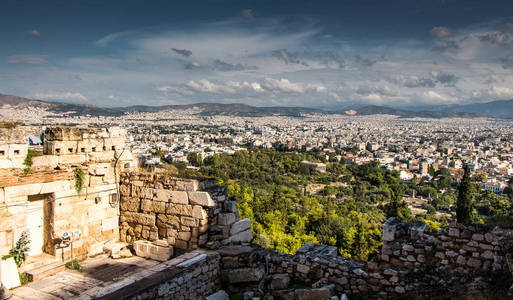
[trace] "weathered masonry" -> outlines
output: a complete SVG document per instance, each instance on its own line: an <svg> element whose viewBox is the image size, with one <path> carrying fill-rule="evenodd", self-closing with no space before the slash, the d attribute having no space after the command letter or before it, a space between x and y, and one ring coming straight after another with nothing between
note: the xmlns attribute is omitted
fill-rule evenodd
<svg viewBox="0 0 513 300"><path fill-rule="evenodd" d="M121 178L120 191L121 195L120 206L120 240L129 243L138 240L146 240L156 245L146 243L142 245L138 241L134 246L136 251L143 247L153 247L169 257L168 252L161 248L168 246L180 253L188 252L198 248L214 248L231 243L247 242L251 240L251 224L249 219L240 220L235 202L226 200L224 189L216 186L212 182L183 179L171 177L163 173L123 172Z"/></svg>
<svg viewBox="0 0 513 300"><path fill-rule="evenodd" d="M14 244L23 231L27 231L31 240L29 256L35 256L45 254L69 258L71 254L71 246L63 247L59 241L67 231L73 238L73 255L77 257L101 253L106 242L119 239L119 213L117 175L124 170L134 168L134 161L130 152L124 149L125 131L119 128L99 129L75 127L54 127L45 129L42 155L29 157L27 137L41 128L19 127L4 129L0 132L0 255L5 255ZM76 173L80 169L82 174L80 191L76 187ZM31 167L27 166L26 159L31 160Z"/></svg>
<svg viewBox="0 0 513 300"><path fill-rule="evenodd" d="M299 249L295 255L280 253L249 244L239 245L229 245L213 250L198 249L155 266L145 273L127 278L114 287L104 288L94 295L101 299L204 299L222 288L236 299L251 299L256 296L265 299L328 299L345 294L350 298L360 295L374 299L415 299L419 296L434 299L458 299L473 293L481 293L491 299L507 299L493 293L493 286L508 269L507 254L513 250L511 229L492 228L476 224L468 226L452 226L435 233L426 233L424 225L404 223L392 218L384 226L385 244L381 255L372 261L359 261L338 256L336 247L308 243Z"/></svg>

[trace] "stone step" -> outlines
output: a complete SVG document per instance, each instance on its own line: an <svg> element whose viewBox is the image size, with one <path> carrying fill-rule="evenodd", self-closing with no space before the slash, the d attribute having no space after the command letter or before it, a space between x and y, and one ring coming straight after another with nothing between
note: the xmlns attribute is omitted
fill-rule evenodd
<svg viewBox="0 0 513 300"><path fill-rule="evenodd" d="M37 281L56 274L61 272L65 270L65 264L59 261L53 263L44 265L26 272L32 276L33 281Z"/></svg>
<svg viewBox="0 0 513 300"><path fill-rule="evenodd" d="M46 254L36 256L30 257L29 256L22 266L20 272L28 272L37 268L38 268L61 261L61 258Z"/></svg>

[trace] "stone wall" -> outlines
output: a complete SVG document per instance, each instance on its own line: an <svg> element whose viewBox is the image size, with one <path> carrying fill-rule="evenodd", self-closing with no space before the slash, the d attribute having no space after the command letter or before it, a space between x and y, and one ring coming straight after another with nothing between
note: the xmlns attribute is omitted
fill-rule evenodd
<svg viewBox="0 0 513 300"><path fill-rule="evenodd" d="M6 254L24 230L29 230L31 242L31 255L37 255L42 252L53 255L63 256L67 260L71 255L70 245L61 249L59 245L54 243L55 239L61 237L63 232L80 231L80 236L75 235L73 245L73 255L80 258L88 255L101 253L106 242L119 240L119 218L118 191L116 175L126 168L130 169L134 167L132 157L129 151L124 151L124 142L123 131L117 128L103 129L71 127L50 127L45 130L44 155L33 157L31 170L23 170L26 166L16 166L9 168L0 168L0 255ZM4 132L0 134L0 143L22 143L27 148L27 131L23 127L14 129L14 133ZM99 140L105 145L116 144L116 150L91 152L92 149L80 145L90 144ZM84 171L84 180L81 191L76 191L74 171L77 167ZM55 148L59 143L63 145L67 143L75 145L73 153L56 153ZM21 159L23 162L27 152ZM30 133L35 133L32 128Z"/></svg>
<svg viewBox="0 0 513 300"><path fill-rule="evenodd" d="M336 247L307 243L297 251L294 256L260 248L256 246L233 246L220 249L221 258L221 271L223 287L231 293L241 296L245 293L261 296L272 296L276 299L322 299L341 294L354 295L358 294L375 295L387 298L409 298L418 295L438 297L456 296L476 290L481 291L494 285L497 277L501 274L509 274L505 253L512 253L512 231L475 224L468 226L459 225L446 228L436 233L426 233L424 225L403 223L391 218L384 226L384 243L382 255L369 262L346 259L338 255Z"/></svg>
<svg viewBox="0 0 513 300"><path fill-rule="evenodd" d="M90 295L92 299L137 299L141 300L150 299L166 299L201 300L220 289L220 278L219 274L220 260L219 254L211 251L195 250L195 251L185 254L168 261L155 266L141 273L136 274L121 281L114 286L108 286L103 288L99 288L95 294Z"/></svg>
<svg viewBox="0 0 513 300"><path fill-rule="evenodd" d="M28 136L38 132L41 128L29 126L17 126L12 128L0 128L0 169L19 168L24 168L23 163L28 151Z"/></svg>
<svg viewBox="0 0 513 300"><path fill-rule="evenodd" d="M214 248L227 243L247 241L251 240L250 220L240 220L234 202L225 201L224 191L208 183L201 183L195 180L182 179L171 177L164 173L151 173L127 172L122 174L120 188L121 197L120 208L120 235L121 241L130 242L141 239L146 240L164 242L182 252L193 250L199 247ZM200 191L200 188L211 191Z"/></svg>
<svg viewBox="0 0 513 300"><path fill-rule="evenodd" d="M506 266L505 259L505 252L502 246L504 241L512 238L512 232L498 227L492 227L480 224L474 224L467 226L460 224L444 228L438 232L432 233L427 232L424 223L413 225L391 218L383 226L383 240L384 244L379 259L382 264L400 267L413 268L423 266L433 266L442 270L447 269L455 270L460 273L465 274L473 272L484 272L505 270Z"/></svg>

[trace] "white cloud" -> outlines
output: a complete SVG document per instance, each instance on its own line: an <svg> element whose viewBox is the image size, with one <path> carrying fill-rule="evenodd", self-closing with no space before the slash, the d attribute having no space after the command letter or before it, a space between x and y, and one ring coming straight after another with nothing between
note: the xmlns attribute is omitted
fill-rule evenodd
<svg viewBox="0 0 513 300"><path fill-rule="evenodd" d="M438 38L442 38L447 37L452 35L453 31L447 27L441 26L436 26L438 27L433 27L430 32L430 34Z"/></svg>
<svg viewBox="0 0 513 300"><path fill-rule="evenodd" d="M429 102L434 104L437 103L451 102L451 101L455 100L455 99L449 96L430 90L430 91L425 92L423 93L424 99L429 101Z"/></svg>
<svg viewBox="0 0 513 300"><path fill-rule="evenodd" d="M51 100L75 100L86 101L87 99L85 96L80 93L76 92L60 92L50 91L48 92L41 92L35 93L31 96L36 99Z"/></svg>
<svg viewBox="0 0 513 300"><path fill-rule="evenodd" d="M472 94L473 98L485 100L493 99L494 100L508 100L513 98L513 89L505 87L496 86L492 86L492 87L486 89L482 89L477 91L473 91Z"/></svg>
<svg viewBox="0 0 513 300"><path fill-rule="evenodd" d="M303 93L304 89L300 84L292 83L287 79L284 79L264 78L262 85L264 88L272 92L273 91L284 92Z"/></svg>

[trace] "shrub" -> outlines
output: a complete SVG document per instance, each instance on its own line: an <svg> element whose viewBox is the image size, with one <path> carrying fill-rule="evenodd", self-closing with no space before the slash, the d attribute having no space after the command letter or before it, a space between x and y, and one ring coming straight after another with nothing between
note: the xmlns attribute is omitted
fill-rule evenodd
<svg viewBox="0 0 513 300"><path fill-rule="evenodd" d="M80 272L82 272L83 271L79 261L77 259L73 259L72 261L66 263L66 267L77 271Z"/></svg>
<svg viewBox="0 0 513 300"><path fill-rule="evenodd" d="M22 273L19 273L19 277L20 279L21 285L23 285L25 284L33 281L33 276L25 272Z"/></svg>
<svg viewBox="0 0 513 300"><path fill-rule="evenodd" d="M81 191L84 183L85 174L83 170L79 167L78 167L74 169L73 174L74 172L75 184L75 188L78 194Z"/></svg>
<svg viewBox="0 0 513 300"><path fill-rule="evenodd" d="M12 256L15 262L18 267L26 260L27 253L30 249L30 245L29 247L30 241L29 234L27 230L26 230L24 231L23 231L20 237L17 241L15 247L11 249L10 250L8 255L3 257L4 259Z"/></svg>

